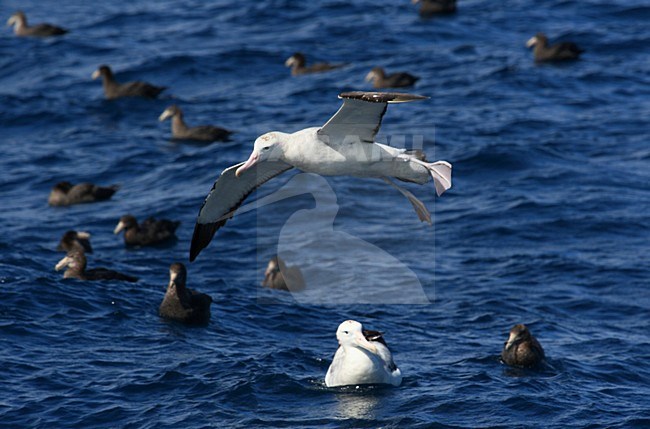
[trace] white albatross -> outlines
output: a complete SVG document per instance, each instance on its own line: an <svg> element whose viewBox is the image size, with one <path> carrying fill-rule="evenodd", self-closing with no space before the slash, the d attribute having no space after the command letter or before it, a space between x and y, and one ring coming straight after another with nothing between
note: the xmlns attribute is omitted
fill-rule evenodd
<svg viewBox="0 0 650 429"><path fill-rule="evenodd" d="M340 324L337 330L337 338L340 345L326 374L325 383L327 387L331 387L370 384L391 384L398 387L402 380L402 374L393 361L392 356L380 332L364 330L361 323L351 320L347 320Z"/></svg>
<svg viewBox="0 0 650 429"><path fill-rule="evenodd" d="M424 184L433 179L438 196L451 187L451 164L445 161L427 162L422 151L401 149L374 142L388 104L408 102L428 98L411 94L355 91L343 93L338 96L345 101L333 117L323 126L304 129L291 134L276 131L267 133L257 138L252 152L247 161L226 168L214 184L201 208L195 226L190 251L190 262L209 244L216 231L231 218L247 196L264 183L276 176L295 167L302 171L327 176L345 175L350 176L380 178L403 194L412 204L421 221L431 223L431 216L424 204L410 192L394 183L390 178L420 184Z"/></svg>

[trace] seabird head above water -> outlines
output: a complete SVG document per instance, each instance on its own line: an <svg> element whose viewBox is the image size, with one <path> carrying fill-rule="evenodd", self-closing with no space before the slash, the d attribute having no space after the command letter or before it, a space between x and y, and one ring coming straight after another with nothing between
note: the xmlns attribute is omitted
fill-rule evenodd
<svg viewBox="0 0 650 429"><path fill-rule="evenodd" d="M502 360L507 364L511 366L522 367L527 368L537 366L544 360L545 356L544 351L541 345L524 324L517 324L510 330L509 339L505 342L501 355Z"/></svg>
<svg viewBox="0 0 650 429"><path fill-rule="evenodd" d="M21 11L17 11L7 20L7 26L14 26L14 33L19 36L45 37L62 35L68 32L66 29L45 23L37 24L33 26L28 26L26 15Z"/></svg>
<svg viewBox="0 0 650 429"><path fill-rule="evenodd" d="M297 52L285 60L285 66L288 67L304 68L306 64L306 59L304 55L300 52Z"/></svg>
<svg viewBox="0 0 650 429"><path fill-rule="evenodd" d="M159 117L159 121L164 121L169 118L172 118L172 135L173 139L202 141L206 142L219 141L227 141L232 132L223 128L209 125L205 125L192 127L188 127L184 121L182 109L176 105L171 105L165 109Z"/></svg>
<svg viewBox="0 0 650 429"><path fill-rule="evenodd" d="M305 289L305 282L301 271L297 266L287 267L283 260L278 256L274 256L270 260L265 271L265 275L262 286L272 289L291 291L299 291Z"/></svg>
<svg viewBox="0 0 650 429"><path fill-rule="evenodd" d="M339 347L325 377L325 383L329 387L370 384L391 384L398 387L402 380L402 374L393 361L392 356L380 332L363 330L361 323L353 320L347 320L339 325L336 335L339 343Z"/></svg>
<svg viewBox="0 0 650 429"><path fill-rule="evenodd" d="M447 14L456 12L456 0L412 0L413 4L421 3L419 12L422 17L426 17L438 14Z"/></svg>
<svg viewBox="0 0 650 429"><path fill-rule="evenodd" d="M208 323L211 315L210 308L212 301L211 297L207 295L193 290L186 287L187 272L185 266L181 263L172 263L169 271L170 277L169 283L163 300L159 308L159 316L189 324L204 325Z"/></svg>
<svg viewBox="0 0 650 429"><path fill-rule="evenodd" d="M540 32L528 40L526 44L528 48L534 48L534 53L535 61L539 62L550 61L561 61L578 59L580 55L584 50L578 47L575 43L569 42L562 42L549 46L548 39L545 34Z"/></svg>
<svg viewBox="0 0 650 429"><path fill-rule="evenodd" d="M375 67L366 75L365 80L369 82L373 82L373 88L393 88L413 86L420 78L405 72L398 72L387 75L382 67Z"/></svg>
<svg viewBox="0 0 650 429"><path fill-rule="evenodd" d="M155 86L146 82L138 81L123 83L118 83L115 79L112 71L110 67L106 65L101 65L92 75L93 80L101 77L106 99L114 99L124 97L135 97L156 98L166 87Z"/></svg>
<svg viewBox="0 0 650 429"><path fill-rule="evenodd" d="M427 97L410 94L370 92L348 92L340 95L344 102L338 111L324 126L303 129L292 134L274 131L264 134L255 141L253 150L248 160L225 169L215 183L200 209L194 231L190 252L190 261L194 260L201 250L207 246L218 229L225 225L247 196L264 183L276 176L295 167L304 172L326 175L342 175L380 178L407 198L414 208L421 221L431 223L431 217L426 207L409 191L394 183L390 178L420 184L433 180L438 196L451 187L451 165L445 161L427 162L422 152L397 148L374 142L388 103L402 103L426 99ZM349 137L356 137L352 143Z"/></svg>
<svg viewBox="0 0 650 429"><path fill-rule="evenodd" d="M290 57L285 61L285 67L291 67L292 75L306 74L323 72L343 67L344 64L340 64L318 63L310 66L306 66L306 59L303 53L297 52Z"/></svg>
<svg viewBox="0 0 650 429"><path fill-rule="evenodd" d="M86 253L93 253L92 248L90 242L90 234L86 232L70 230L64 234L59 243L57 247L57 251L63 251L68 252L74 249L76 244L80 244Z"/></svg>

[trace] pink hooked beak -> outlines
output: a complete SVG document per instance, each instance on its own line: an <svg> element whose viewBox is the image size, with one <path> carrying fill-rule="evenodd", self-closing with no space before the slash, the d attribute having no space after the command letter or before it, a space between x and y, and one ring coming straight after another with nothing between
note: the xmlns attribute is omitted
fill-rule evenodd
<svg viewBox="0 0 650 429"><path fill-rule="evenodd" d="M237 169L235 173L236 177L239 177L243 172L247 170L258 162L259 158L259 154L255 152L253 152L245 163L238 168Z"/></svg>
<svg viewBox="0 0 650 429"><path fill-rule="evenodd" d="M367 340L361 331L359 331L355 336L355 341L357 345L369 351L374 354L377 354L377 350L375 346Z"/></svg>

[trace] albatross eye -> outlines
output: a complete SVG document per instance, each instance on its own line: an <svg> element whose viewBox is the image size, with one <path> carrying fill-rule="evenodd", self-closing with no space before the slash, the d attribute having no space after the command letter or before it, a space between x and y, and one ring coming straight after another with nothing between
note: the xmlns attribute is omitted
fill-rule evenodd
<svg viewBox="0 0 650 429"><path fill-rule="evenodd" d="M270 149L270 146L267 146L262 148L264 149L262 150L266 151Z"/></svg>
<svg viewBox="0 0 650 429"><path fill-rule="evenodd" d="M349 331L343 331L344 334L347 335L349 334Z"/></svg>

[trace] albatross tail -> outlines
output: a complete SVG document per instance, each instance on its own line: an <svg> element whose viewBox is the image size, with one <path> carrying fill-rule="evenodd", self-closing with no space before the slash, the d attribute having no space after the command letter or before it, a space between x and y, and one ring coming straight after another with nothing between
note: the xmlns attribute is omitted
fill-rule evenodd
<svg viewBox="0 0 650 429"><path fill-rule="evenodd" d="M424 164L429 171L433 179L436 190L437 195L440 196L447 190L452 187L452 181L451 177L452 169L452 165L445 161L438 161L433 163L426 163Z"/></svg>
<svg viewBox="0 0 650 429"><path fill-rule="evenodd" d="M437 195L440 196L447 190L451 188L452 184L451 176L452 174L452 165L445 161L439 161L431 163L419 159L414 157L410 160L426 168L433 179Z"/></svg>

